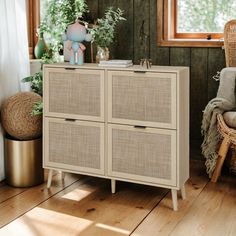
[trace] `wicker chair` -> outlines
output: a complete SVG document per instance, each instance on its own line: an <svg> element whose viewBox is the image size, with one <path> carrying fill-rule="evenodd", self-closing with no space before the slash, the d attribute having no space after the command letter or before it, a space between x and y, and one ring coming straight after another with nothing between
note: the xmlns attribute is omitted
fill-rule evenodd
<svg viewBox="0 0 236 236"><path fill-rule="evenodd" d="M225 24L224 31L224 43L225 53L226 63L226 67L236 67L236 20L231 20Z"/></svg>
<svg viewBox="0 0 236 236"><path fill-rule="evenodd" d="M217 182L219 176L225 159L229 148L231 146L236 150L235 145L236 147L236 129L230 128L227 126L222 115L220 113L217 117L218 127L218 129L223 139L218 153L218 158L215 169L212 176L211 181L213 182ZM231 20L225 24L224 31L224 45L225 51L226 67L236 67L236 20ZM231 163L231 168L234 173L234 167L236 170L236 162L232 160Z"/></svg>
<svg viewBox="0 0 236 236"><path fill-rule="evenodd" d="M231 147L230 146L234 148L235 151L236 143L236 130L227 126L222 115L220 114L217 115L217 120L218 130L222 138L222 140L218 153L218 157L215 169L212 176L211 181L216 183L220 175L222 167L229 149ZM234 171L235 157L236 156L233 156L231 162L231 167L233 173Z"/></svg>

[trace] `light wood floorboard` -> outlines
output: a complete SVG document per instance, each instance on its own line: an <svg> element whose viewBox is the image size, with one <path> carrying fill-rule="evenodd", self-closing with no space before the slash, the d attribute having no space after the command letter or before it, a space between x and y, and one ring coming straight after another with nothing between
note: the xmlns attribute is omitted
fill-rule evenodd
<svg viewBox="0 0 236 236"><path fill-rule="evenodd" d="M5 184L0 185L0 196L11 196L6 198L0 204L0 235L6 236L10 235L39 236L49 235L64 236L75 236L79 235L86 236L115 236L130 235L134 236L179 235L183 236L188 235L221 236L236 235L236 176L232 175L223 175L216 184L210 183L205 171L204 163L198 160L191 160L191 177L186 185L187 200L182 200L179 195L179 211L175 212L172 209L172 205L170 191L160 188L121 182L117 182L117 194L111 194L110 181L102 179L96 178L72 175L66 175L64 184L59 176L54 176L51 189L46 190L46 183L35 187L27 189L21 193L11 194L11 186L8 191Z"/></svg>
<svg viewBox="0 0 236 236"><path fill-rule="evenodd" d="M0 186L0 203L1 203L13 197L14 197L19 194L22 193L28 189L29 188L13 188L4 183L1 183Z"/></svg>
<svg viewBox="0 0 236 236"><path fill-rule="evenodd" d="M20 194L18 194L14 197L8 198L8 200L3 201L0 205L0 227L4 226L18 217L24 214L31 209L50 198L52 196L59 192L76 181L77 181L80 176L74 175L68 175L68 177L65 181L61 181L60 177L61 176L58 175L54 176L54 177L52 189L48 190L45 183L42 184L28 189ZM7 196L13 189L13 188L9 188L6 194Z"/></svg>
<svg viewBox="0 0 236 236"><path fill-rule="evenodd" d="M186 184L186 200L182 200L179 193L178 202L179 211L173 211L171 208L172 201L170 192L160 203L150 214L139 226L132 235L134 236L145 235L155 236L157 235L164 236L169 235L188 212L195 201L201 193L206 186L209 181L208 177L206 176L205 169L203 169L203 163L198 161L192 161L190 177ZM185 234L182 235L185 236Z"/></svg>
<svg viewBox="0 0 236 236"><path fill-rule="evenodd" d="M14 233L16 227L21 227L23 235L50 235L54 234L58 236L63 235L101 235L105 236L116 235L129 235L146 216L159 202L166 194L167 190L163 189L133 184L123 183L118 183L118 192L112 196L110 189L110 181L106 180L102 180L95 178L88 182L81 185L79 181L57 194L0 230L0 234L18 235Z"/></svg>
<svg viewBox="0 0 236 236"><path fill-rule="evenodd" d="M187 235L192 236L196 235L213 236L231 235L234 236L236 235L236 178L222 177L217 184L210 182L207 185L191 207L188 212L179 224L175 228L170 235L177 236Z"/></svg>

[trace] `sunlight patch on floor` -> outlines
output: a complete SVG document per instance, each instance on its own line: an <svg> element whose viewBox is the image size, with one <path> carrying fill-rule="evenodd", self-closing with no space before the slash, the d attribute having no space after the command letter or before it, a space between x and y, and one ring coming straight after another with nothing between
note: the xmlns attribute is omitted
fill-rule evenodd
<svg viewBox="0 0 236 236"><path fill-rule="evenodd" d="M119 233L120 234L129 235L130 233L130 231L126 230L111 226L100 223L97 223L96 226L101 228L107 230Z"/></svg>
<svg viewBox="0 0 236 236"><path fill-rule="evenodd" d="M54 235L58 236L65 235L75 236L82 232L95 222L89 220L78 217L76 217L66 214L61 213L54 211L49 210L38 207L31 211L26 214L25 215L9 224L0 230L0 235L6 235L17 236L21 235L28 236Z"/></svg>
<svg viewBox="0 0 236 236"><path fill-rule="evenodd" d="M62 196L62 198L68 199L70 200L79 201L86 197L90 194L91 194L91 191L84 190L80 189L74 189L74 190Z"/></svg>

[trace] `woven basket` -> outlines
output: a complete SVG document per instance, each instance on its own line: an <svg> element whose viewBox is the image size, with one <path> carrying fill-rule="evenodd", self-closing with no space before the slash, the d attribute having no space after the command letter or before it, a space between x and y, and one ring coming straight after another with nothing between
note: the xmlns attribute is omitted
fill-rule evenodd
<svg viewBox="0 0 236 236"><path fill-rule="evenodd" d="M6 132L11 136L17 139L22 140L28 140L37 138L41 136L42 132L42 116L35 116L31 115L32 109L35 103L41 100L41 96L35 93L31 92L21 92L14 95L5 100L2 105L1 110L1 119L2 125Z"/></svg>
<svg viewBox="0 0 236 236"><path fill-rule="evenodd" d="M236 130L228 127L225 123L222 115L220 114L217 115L218 125L218 130L222 137L223 138L227 138L231 144L231 148L233 149L232 155L230 155L229 160L228 158L227 164L229 168L230 172L236 174Z"/></svg>
<svg viewBox="0 0 236 236"><path fill-rule="evenodd" d="M225 24L224 31L224 44L225 50L226 66L229 67L236 67L236 20L231 20Z"/></svg>

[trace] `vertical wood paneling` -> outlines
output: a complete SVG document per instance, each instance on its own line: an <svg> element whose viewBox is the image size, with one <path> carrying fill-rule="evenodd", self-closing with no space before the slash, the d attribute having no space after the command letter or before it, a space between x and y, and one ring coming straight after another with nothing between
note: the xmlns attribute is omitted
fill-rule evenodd
<svg viewBox="0 0 236 236"><path fill-rule="evenodd" d="M94 24L96 20L98 17L98 0L88 0L86 1L88 6L89 11L86 15L85 20L91 24ZM94 45L92 51L91 50L91 43L85 43L86 48L87 48L85 52L85 58L86 62L92 62L91 56L92 56L95 63L95 50ZM91 55L92 53L93 55L93 56Z"/></svg>
<svg viewBox="0 0 236 236"><path fill-rule="evenodd" d="M156 55L151 57L154 65L156 64L157 65L161 65L166 66L170 65L170 48L166 47L157 47L156 51Z"/></svg>
<svg viewBox="0 0 236 236"><path fill-rule="evenodd" d="M138 17L134 17L134 62L135 64L139 64L141 58L146 58L146 57L150 58L150 32L149 28L150 22L149 23L150 18L149 11L149 1L138 0L134 0L134 10L135 16L139 16ZM145 55L145 46L144 41L141 41L140 36L140 31L142 26L143 20L144 22L144 33L148 36L147 43L147 55Z"/></svg>
<svg viewBox="0 0 236 236"><path fill-rule="evenodd" d="M191 139L201 139L201 128L202 112L204 109L207 102L207 59L208 49L206 48L192 48L191 51L191 62L190 85L190 135Z"/></svg>
<svg viewBox="0 0 236 236"><path fill-rule="evenodd" d="M216 73L226 66L225 61L224 50L223 50L220 48L209 48L208 63L208 82L207 87L208 85L208 101L215 97L218 89L219 84L220 83L211 78L216 74Z"/></svg>
<svg viewBox="0 0 236 236"><path fill-rule="evenodd" d="M157 47L157 21L157 0L131 0L127 1L123 0L87 0L92 16L98 17L102 17L107 7L112 6L115 8L119 7L125 11L125 17L127 21L121 23L117 28L117 34L115 38L115 41L110 48L111 58L132 59L137 64L139 63L139 59L143 56L143 46L140 45L139 35L142 22L145 19L145 33L150 34L150 57L154 65L190 66L190 77L190 95L191 99L190 104L190 126L191 140L197 140L201 141L202 137L201 136L200 129L202 117L202 112L209 100L215 97L218 87L218 82L213 81L212 77L216 72L221 70L225 66L224 51L219 48L195 48Z"/></svg>
<svg viewBox="0 0 236 236"><path fill-rule="evenodd" d="M98 0L86 0L89 10L89 13L87 14L89 22L90 21L91 22L92 21L93 23L95 19L96 20L98 17Z"/></svg>
<svg viewBox="0 0 236 236"><path fill-rule="evenodd" d="M173 66L190 66L190 48L170 48L170 65Z"/></svg>
<svg viewBox="0 0 236 236"><path fill-rule="evenodd" d="M170 51L168 47L157 47L157 33L158 35L157 28L157 1L155 0L150 0L150 53L153 64L158 65L169 65L170 61L169 60L169 51ZM136 18L136 13L135 16L134 18Z"/></svg>
<svg viewBox="0 0 236 236"><path fill-rule="evenodd" d="M118 59L133 59L134 50L134 46L133 41L134 43L133 11L133 0L126 1L124 0L99 0L99 17L103 17L105 11L108 7L113 6L115 10L118 7L123 10L124 10L124 17L128 20L120 22L117 27L117 33L115 39L115 41L111 47L110 46L111 57Z"/></svg>

